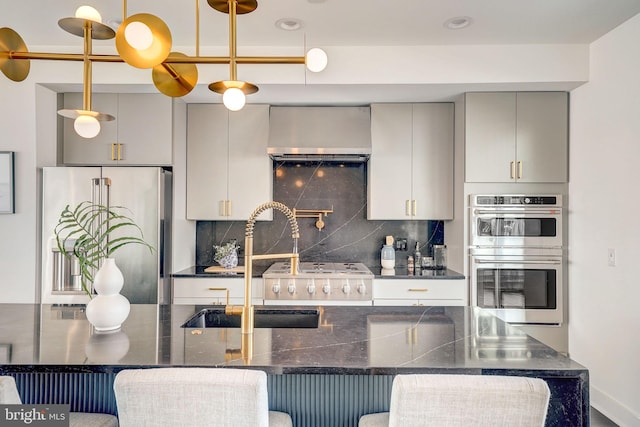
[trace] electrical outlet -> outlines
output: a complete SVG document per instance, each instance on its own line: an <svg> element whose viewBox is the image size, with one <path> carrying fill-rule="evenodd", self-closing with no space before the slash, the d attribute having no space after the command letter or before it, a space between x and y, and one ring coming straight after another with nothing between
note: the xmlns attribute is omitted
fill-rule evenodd
<svg viewBox="0 0 640 427"><path fill-rule="evenodd" d="M395 249L399 251L406 251L407 249L407 238L395 238Z"/></svg>
<svg viewBox="0 0 640 427"><path fill-rule="evenodd" d="M608 266L613 267L617 266L616 265L616 254L615 249L611 248L609 248L608 251Z"/></svg>

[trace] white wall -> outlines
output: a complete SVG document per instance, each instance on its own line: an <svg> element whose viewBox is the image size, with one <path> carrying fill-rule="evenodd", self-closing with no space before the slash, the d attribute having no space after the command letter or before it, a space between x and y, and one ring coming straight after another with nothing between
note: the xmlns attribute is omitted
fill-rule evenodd
<svg viewBox="0 0 640 427"><path fill-rule="evenodd" d="M640 381L640 285L638 279L638 261L640 257L640 196L638 172L640 161L640 48L640 14L593 43L590 49L590 82L571 92L571 123L569 229L569 349L571 357L588 368L590 373L592 405L622 426L640 426L640 399L637 394ZM616 267L607 266L607 248L616 250Z"/></svg>

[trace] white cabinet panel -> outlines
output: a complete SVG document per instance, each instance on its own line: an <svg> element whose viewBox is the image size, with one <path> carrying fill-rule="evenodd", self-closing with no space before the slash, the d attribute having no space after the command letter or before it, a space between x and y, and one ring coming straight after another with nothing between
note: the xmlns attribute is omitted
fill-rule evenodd
<svg viewBox="0 0 640 427"><path fill-rule="evenodd" d="M564 92L505 92L503 93L467 93L465 99L465 182L534 182L543 183L568 182L568 95Z"/></svg>
<svg viewBox="0 0 640 427"><path fill-rule="evenodd" d="M80 137L74 130L74 121L70 119L63 119L63 162L68 165L150 165L167 166L172 164L173 118L173 100L161 94L113 94L99 93L92 96L92 110L115 116L115 121L101 122L101 132L94 138L88 139ZM82 108L82 93L65 93L64 98L64 107L70 109Z"/></svg>
<svg viewBox="0 0 640 427"><path fill-rule="evenodd" d="M441 306L456 305L463 306L468 305L468 295L466 281L463 279L427 279L423 280L417 279L375 279L373 286L373 295L374 305L422 305Z"/></svg>
<svg viewBox="0 0 640 427"><path fill-rule="evenodd" d="M196 277L192 278L173 278L172 304L199 304L208 305L217 304L224 305L226 302L227 290L229 293L229 303L235 305L242 305L244 302L244 278L240 277L236 278L208 278ZM252 301L254 305L263 305L263 301L264 291L262 278L252 278Z"/></svg>
<svg viewBox="0 0 640 427"><path fill-rule="evenodd" d="M453 103L425 103L423 104L375 104L371 106L372 152L368 167L368 219L374 220L383 219L401 220L412 219L453 219L453 140Z"/></svg>
<svg viewBox="0 0 640 427"><path fill-rule="evenodd" d="M220 104L189 104L188 109L187 160L187 218L197 220L246 220L258 205L272 200L272 161L267 154L267 143L269 124L269 105L248 105L238 112L231 112ZM260 215L260 220L268 220L272 218L272 210Z"/></svg>

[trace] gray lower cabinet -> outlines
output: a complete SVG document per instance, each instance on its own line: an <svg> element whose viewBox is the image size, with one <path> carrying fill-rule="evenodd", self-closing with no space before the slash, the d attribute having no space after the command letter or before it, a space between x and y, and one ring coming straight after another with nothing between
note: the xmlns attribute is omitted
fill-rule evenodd
<svg viewBox="0 0 640 427"><path fill-rule="evenodd" d="M241 111L231 112L221 104L188 104L187 120L187 218L193 220L247 220L255 208L261 204L272 200L273 164L267 153L267 146L269 131L269 105L246 105ZM260 214L258 220L272 220L272 209Z"/></svg>
<svg viewBox="0 0 640 427"><path fill-rule="evenodd" d="M454 107L453 103L420 103L416 104L371 104L371 123L372 153L368 166L368 219L373 220L438 220L453 219Z"/></svg>
<svg viewBox="0 0 640 427"><path fill-rule="evenodd" d="M465 182L563 183L568 181L568 94L564 92L510 92L488 93L466 93L465 98Z"/></svg>
<svg viewBox="0 0 640 427"><path fill-rule="evenodd" d="M80 136L74 131L74 120L63 118L63 163L67 165L143 165L172 166L173 128L173 99L161 94L134 94L98 93L92 95L92 109L115 117L115 121L101 122L101 131L95 138L87 139ZM82 109L83 104L82 93L64 93L64 109Z"/></svg>

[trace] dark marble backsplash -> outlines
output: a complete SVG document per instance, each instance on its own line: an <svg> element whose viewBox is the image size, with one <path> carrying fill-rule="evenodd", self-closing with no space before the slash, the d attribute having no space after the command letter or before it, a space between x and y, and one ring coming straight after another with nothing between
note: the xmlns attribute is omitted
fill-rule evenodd
<svg viewBox="0 0 640 427"><path fill-rule="evenodd" d="M442 221L395 220L381 221L367 221L367 164L362 163L306 162L302 163L286 162L274 162L274 200L283 203L290 208L303 209L334 210L323 219L325 226L319 231L315 225L317 218L297 218L300 230L299 249L301 261L360 262L373 266L380 265L380 251L387 235L408 239L407 251L396 251L396 265L406 264L406 256L412 255L417 241L424 256L431 256L431 245L444 243L444 227ZM213 245L225 243L235 238L241 246L240 257L243 253L246 221L198 221L196 231L196 265L215 265ZM290 252L292 248L292 241L288 222L282 212L274 211L273 221L257 221L254 230L254 254ZM274 261L263 261L268 264Z"/></svg>

